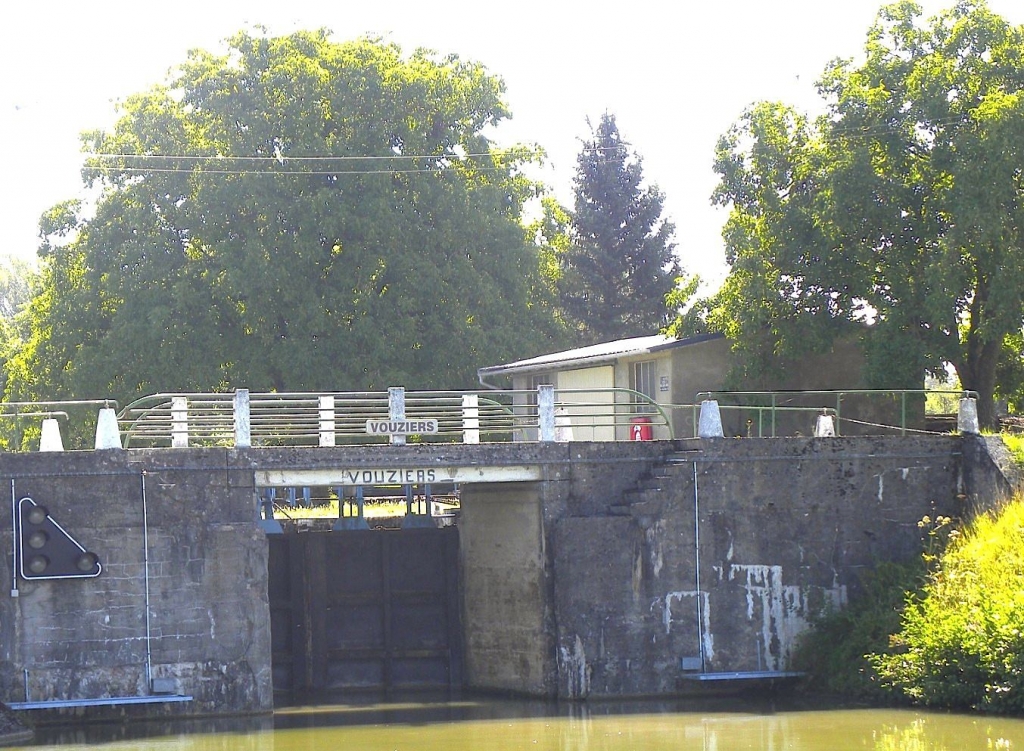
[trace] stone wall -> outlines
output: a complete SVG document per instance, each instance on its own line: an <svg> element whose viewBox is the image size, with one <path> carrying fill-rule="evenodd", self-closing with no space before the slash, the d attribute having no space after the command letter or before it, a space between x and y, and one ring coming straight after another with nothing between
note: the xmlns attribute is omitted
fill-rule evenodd
<svg viewBox="0 0 1024 751"><path fill-rule="evenodd" d="M7 554L0 558L0 580L7 582L0 600L0 698L9 702L135 697L167 692L193 696L190 702L145 706L144 714L167 712L195 714L269 711L272 707L266 539L255 523L252 472L235 452L224 450L151 451L116 451L6 455L0 456L0 473L12 495L0 542ZM25 496L47 507L51 517L81 544L99 556L103 572L96 578L25 581L11 572L13 503Z"/></svg>

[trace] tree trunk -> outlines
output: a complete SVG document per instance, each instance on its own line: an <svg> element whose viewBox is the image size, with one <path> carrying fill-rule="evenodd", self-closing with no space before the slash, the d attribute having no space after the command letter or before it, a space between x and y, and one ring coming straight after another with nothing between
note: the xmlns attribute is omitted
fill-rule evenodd
<svg viewBox="0 0 1024 751"><path fill-rule="evenodd" d="M977 392L977 410L980 429L998 431L999 424L995 406L994 394L996 381L996 370L1001 350L1001 341L989 341L978 347L968 347L967 357L962 368L958 368L963 389Z"/></svg>

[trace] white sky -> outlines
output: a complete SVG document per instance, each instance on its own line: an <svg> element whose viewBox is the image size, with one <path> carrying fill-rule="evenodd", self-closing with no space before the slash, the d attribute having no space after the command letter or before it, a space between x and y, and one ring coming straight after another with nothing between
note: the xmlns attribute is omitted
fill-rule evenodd
<svg viewBox="0 0 1024 751"><path fill-rule="evenodd" d="M637 0L613 4L572 0L520 0L508 3L345 0L213 0L160 3L95 0L91 2L24 2L8 5L0 35L0 141L3 145L2 254L34 258L38 217L54 203L81 195L79 132L113 124L117 101L157 83L195 47L220 50L223 38L258 23L274 34L326 26L339 42L369 33L385 35L408 51L420 46L478 61L505 80L513 118L497 133L500 143L537 142L549 153L550 165L541 177L571 206L576 153L592 122L607 110L616 115L621 133L642 157L645 177L666 193L666 215L675 222L680 256L686 269L715 283L725 273L720 232L725 216L709 204L716 179L711 167L716 140L754 100L781 100L810 111L819 103L812 85L832 57L857 57L881 2L870 0L721 0L710 2ZM1017 0L989 0L989 7L1014 24L1024 23L1024 4ZM953 0L922 0L926 17L952 5Z"/></svg>

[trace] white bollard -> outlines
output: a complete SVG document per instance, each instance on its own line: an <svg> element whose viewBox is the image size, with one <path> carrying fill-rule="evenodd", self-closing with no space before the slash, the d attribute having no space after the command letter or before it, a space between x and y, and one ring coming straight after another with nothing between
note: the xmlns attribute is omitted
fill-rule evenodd
<svg viewBox="0 0 1024 751"><path fill-rule="evenodd" d="M97 450L112 449L121 449L122 447L116 414L113 408L102 408L99 412L97 423L94 448Z"/></svg>
<svg viewBox="0 0 1024 751"><path fill-rule="evenodd" d="M701 404L698 427L698 436L701 438L709 438L724 437L724 432L722 424L720 409L718 402L714 400L704 400Z"/></svg>
<svg viewBox="0 0 1024 751"><path fill-rule="evenodd" d="M62 452L64 449L58 421L54 418L45 418L42 424L39 452Z"/></svg>
<svg viewBox="0 0 1024 751"><path fill-rule="evenodd" d="M814 437L835 437L835 432L834 417L831 415L818 415L814 433Z"/></svg>
<svg viewBox="0 0 1024 751"><path fill-rule="evenodd" d="M565 407L558 407L555 411L554 422L555 420L554 438L555 442L569 442L574 440L573 434L573 430L569 413Z"/></svg>
<svg viewBox="0 0 1024 751"><path fill-rule="evenodd" d="M961 434L965 433L980 434L979 422L977 412L977 404L975 398L962 398L959 403L958 420L958 429Z"/></svg>

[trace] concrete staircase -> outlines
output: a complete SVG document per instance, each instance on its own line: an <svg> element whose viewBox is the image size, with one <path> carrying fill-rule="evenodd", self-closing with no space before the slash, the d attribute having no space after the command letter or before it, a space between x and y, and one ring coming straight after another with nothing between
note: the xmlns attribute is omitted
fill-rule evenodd
<svg viewBox="0 0 1024 751"><path fill-rule="evenodd" d="M683 447L677 442L675 448L654 465L638 482L636 487L626 492L619 503L609 505L609 514L615 516L630 516L634 514L633 506L639 504L658 498L667 489L683 483L692 482L692 466L693 457L702 453L702 449L694 447Z"/></svg>

